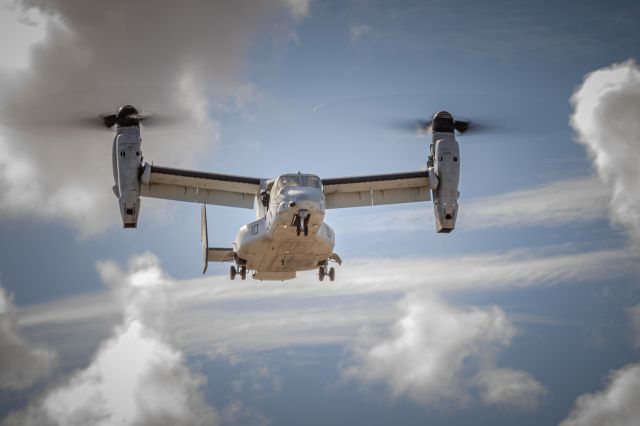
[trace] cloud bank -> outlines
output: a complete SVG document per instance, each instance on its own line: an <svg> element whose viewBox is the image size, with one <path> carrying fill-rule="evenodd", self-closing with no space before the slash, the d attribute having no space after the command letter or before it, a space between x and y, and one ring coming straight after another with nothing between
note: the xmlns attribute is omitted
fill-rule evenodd
<svg viewBox="0 0 640 426"><path fill-rule="evenodd" d="M640 244L640 192L637 187L640 180L640 169L637 162L640 156L640 71L638 65L631 60L597 70L587 75L582 84L570 98L574 108L571 123L578 135L577 141L586 147L600 176L610 192L610 210L613 221L627 229L636 245Z"/></svg>
<svg viewBox="0 0 640 426"><path fill-rule="evenodd" d="M640 247L640 193L637 189L640 181L640 169L637 164L640 152L640 69L636 63L631 61L612 65L587 74L582 84L573 95L571 101L574 107L571 123L578 135L578 142L585 146L591 157L600 177L609 189L611 219L628 231L635 247ZM597 425L628 426L635 425L640 417L640 364L630 364L611 372L604 390L578 397L570 414L560 426L582 426ZM629 310L634 336L633 342L636 347L640 347L640 305L636 305Z"/></svg>
<svg viewBox="0 0 640 426"><path fill-rule="evenodd" d="M21 0L13 7L38 11L44 18L39 25L45 28L45 38L30 47L28 67L17 72L8 68L0 69L0 125L0 162L0 214L19 217L26 214L38 217L66 221L88 236L118 221L115 201L111 192L111 131L87 129L87 121L127 103L146 111L179 118L180 124L159 130L145 129L143 147L145 157L156 162L179 166L190 164L218 139L217 126L210 116L217 103L245 102L254 89L241 78L251 41L267 20L282 9L298 20L309 12L309 2L305 0L275 0L260 2L245 0L230 2L195 0L160 5L152 0L109 3L108 7L96 0L85 1L80 8L77 2L68 0Z"/></svg>

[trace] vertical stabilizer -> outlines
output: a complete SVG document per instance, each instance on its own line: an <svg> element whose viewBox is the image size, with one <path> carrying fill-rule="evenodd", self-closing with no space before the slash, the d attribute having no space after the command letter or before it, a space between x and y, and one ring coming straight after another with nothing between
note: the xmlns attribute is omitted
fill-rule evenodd
<svg viewBox="0 0 640 426"><path fill-rule="evenodd" d="M208 234L207 225L206 208L206 204L203 204L201 210L201 236L202 250L203 270L203 274L205 274L207 270L208 264Z"/></svg>

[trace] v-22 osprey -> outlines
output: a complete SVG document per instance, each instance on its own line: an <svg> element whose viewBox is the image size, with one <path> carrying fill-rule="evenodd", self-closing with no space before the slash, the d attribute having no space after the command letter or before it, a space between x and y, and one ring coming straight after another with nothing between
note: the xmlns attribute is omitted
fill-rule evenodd
<svg viewBox="0 0 640 426"><path fill-rule="evenodd" d="M125 105L115 114L101 116L107 127L117 126L112 151L114 185L113 190L118 200L124 228L136 228L141 205L140 196L202 204L201 240L202 244L203 274L207 271L208 262L234 262L230 269L230 279L235 279L238 275L244 280L249 272L256 280L287 280L295 278L297 272L318 269L318 280L335 279L335 268L329 266L331 262L342 263L341 258L334 252L335 232L325 221L325 212L329 209L427 201L433 199L437 233L450 233L455 227L458 210L460 163L459 145L454 132L464 132L470 123L454 119L450 112L440 111L428 123L432 137L426 170L397 173L333 178L322 178L313 174L299 173L284 174L274 178L257 178L162 167L144 162L142 157L140 123L150 116L141 115L133 106ZM250 209L256 207L256 220L241 227L231 247L208 247L206 204Z"/></svg>

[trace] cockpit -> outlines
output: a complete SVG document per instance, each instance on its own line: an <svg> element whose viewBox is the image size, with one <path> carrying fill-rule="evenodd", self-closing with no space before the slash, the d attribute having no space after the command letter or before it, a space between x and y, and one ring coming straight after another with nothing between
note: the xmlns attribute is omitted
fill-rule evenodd
<svg viewBox="0 0 640 426"><path fill-rule="evenodd" d="M282 188L289 187L302 187L322 189L322 184L321 180L317 175L303 174L297 173L299 174L289 174L280 176L276 182L275 191L277 194Z"/></svg>

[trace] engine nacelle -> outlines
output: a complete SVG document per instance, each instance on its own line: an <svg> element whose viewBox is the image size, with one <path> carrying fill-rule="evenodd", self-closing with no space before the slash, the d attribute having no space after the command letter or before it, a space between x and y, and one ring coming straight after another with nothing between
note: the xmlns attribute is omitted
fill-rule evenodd
<svg viewBox="0 0 640 426"><path fill-rule="evenodd" d="M432 191L436 223L436 229L438 233L450 233L455 227L458 209L458 199L459 193L458 189L460 172L460 155L458 142L456 141L453 133L434 133L433 161L434 165L430 175L436 174L437 178L437 188Z"/></svg>
<svg viewBox="0 0 640 426"><path fill-rule="evenodd" d="M139 126L129 126L127 127L119 127L113 145L112 159L113 167L113 172L115 184L113 189L116 196L119 200L119 204L124 228L136 228L140 207L140 178L142 163L141 140Z"/></svg>

